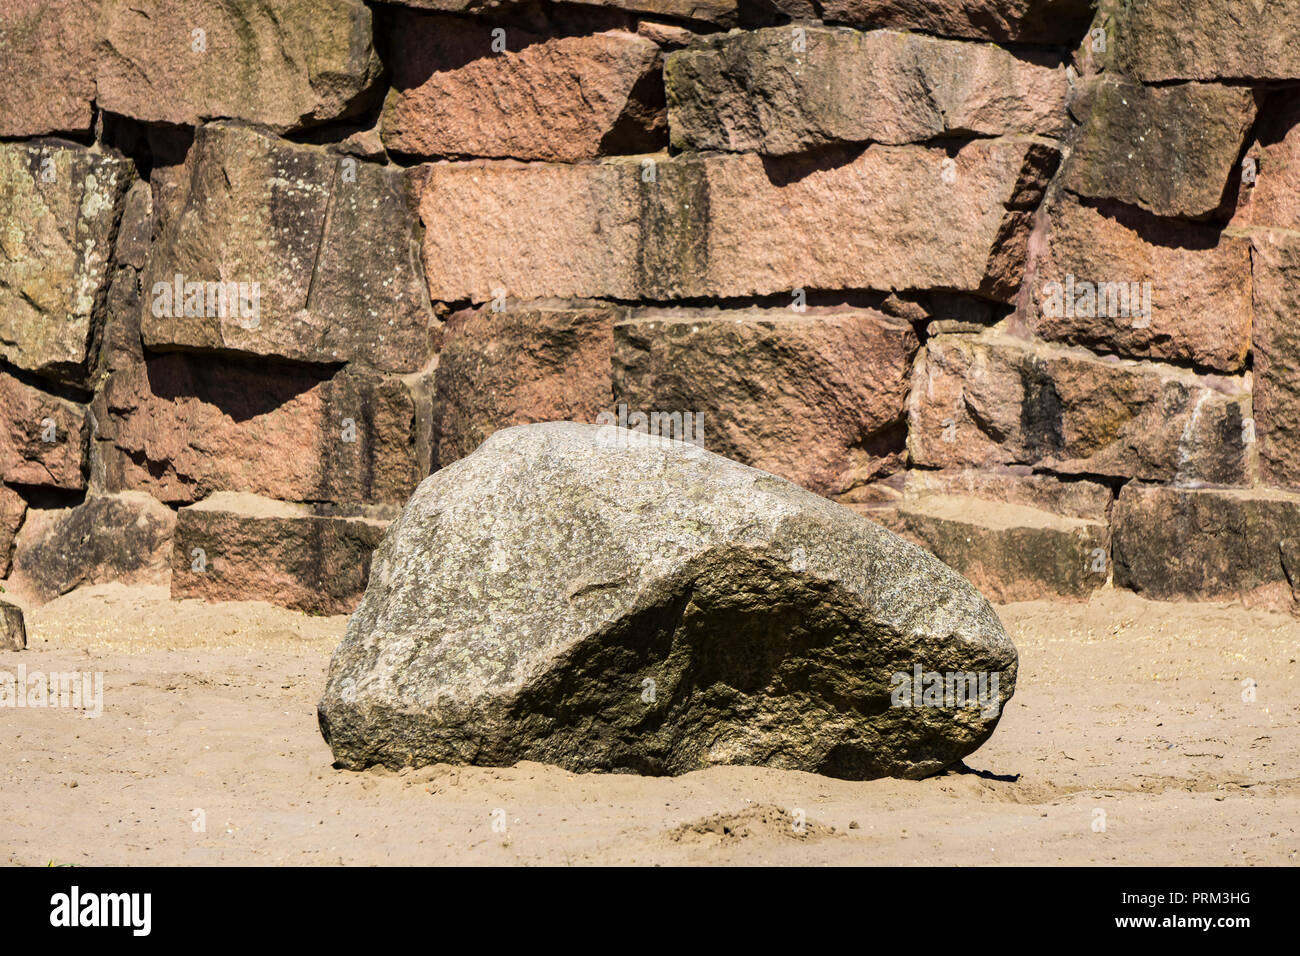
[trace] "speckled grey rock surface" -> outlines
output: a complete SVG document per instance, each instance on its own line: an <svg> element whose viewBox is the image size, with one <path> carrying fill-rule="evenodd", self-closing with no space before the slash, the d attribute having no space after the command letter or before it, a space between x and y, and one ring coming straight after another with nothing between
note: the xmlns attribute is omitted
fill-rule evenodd
<svg viewBox="0 0 1300 956"><path fill-rule="evenodd" d="M1014 686L1018 655L991 606L970 584L935 558L847 509L785 481L687 444L594 425L549 423L499 430L475 452L424 480L374 556L368 590L333 658L318 717L340 767L420 765L437 762L503 765L531 759L577 771L608 770L672 775L719 764L752 764L860 779L886 775L917 777L939 772L985 742ZM984 672L998 678L984 706L898 706L897 676L923 673Z"/></svg>

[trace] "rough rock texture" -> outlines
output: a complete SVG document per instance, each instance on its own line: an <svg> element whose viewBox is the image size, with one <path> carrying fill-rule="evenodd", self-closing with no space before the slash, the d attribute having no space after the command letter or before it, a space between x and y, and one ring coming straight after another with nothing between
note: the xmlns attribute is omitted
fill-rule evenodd
<svg viewBox="0 0 1300 956"><path fill-rule="evenodd" d="M420 440L421 375L413 381L378 375L348 366L339 372L300 366L282 366L270 373L262 366L180 354L154 356L115 372L96 401L97 443L107 490L145 490L166 502L189 503L216 491L242 491L292 501L371 503L404 501L428 470L427 434Z"/></svg>
<svg viewBox="0 0 1300 956"><path fill-rule="evenodd" d="M212 349L322 363L357 361L383 371L411 373L426 365L436 341L436 326L422 274L413 202L404 172L335 155L322 148L293 145L250 129L220 124L200 128L185 167L178 210L150 250L144 273L143 339L146 346ZM244 284L228 287L225 302L213 294L221 283ZM177 275L182 276L182 293L176 294Z"/></svg>
<svg viewBox="0 0 1300 956"><path fill-rule="evenodd" d="M7 577L11 567L13 541L23 522L27 509L26 500L8 487L0 484L0 579Z"/></svg>
<svg viewBox="0 0 1300 956"><path fill-rule="evenodd" d="M1294 41L1300 33L1300 8L1291 0L1131 0L1118 21L1117 53L1122 69L1146 83L1183 79L1300 79L1300 49Z"/></svg>
<svg viewBox="0 0 1300 956"><path fill-rule="evenodd" d="M493 53L490 25L452 17L400 17L397 28L402 37L392 64L393 88L384 107L383 140L390 151L429 157L474 156L572 162L614 152L638 153L657 150L666 140L660 49L652 40L616 29L584 36L549 37L514 29L507 30L507 50Z"/></svg>
<svg viewBox="0 0 1300 956"><path fill-rule="evenodd" d="M754 155L690 155L573 166L474 162L422 166L421 217L426 227L424 256L433 299L486 301L501 291L520 298L590 297L670 299L697 296L740 296L810 289L949 288L1008 300L1021 280L1030 213L1058 159L1054 148L1038 139L1002 138L969 142L951 156L939 148L871 146L852 159L802 158L771 164ZM856 255L845 256L846 236L852 236Z"/></svg>
<svg viewBox="0 0 1300 956"><path fill-rule="evenodd" d="M221 493L178 511L172 562L171 592L174 599L197 598L210 601L259 600L315 614L344 614L356 609L370 573L371 553L380 542L388 521L372 516L334 517L304 505L293 505L245 494Z"/></svg>
<svg viewBox="0 0 1300 956"><path fill-rule="evenodd" d="M1108 76L1089 82L1071 108L1084 122L1071 156L1061 173L1064 186L1079 195L1130 203L1158 215L1197 219L1209 217L1223 205L1226 188L1256 114L1255 98L1249 89L1190 83L1164 87L1147 87L1124 79Z"/></svg>
<svg viewBox="0 0 1300 956"><path fill-rule="evenodd" d="M1082 37L1093 17L1096 0L824 0L820 8L826 21L865 27L884 27L913 30L943 36L1023 43L1074 44Z"/></svg>
<svg viewBox="0 0 1300 956"><path fill-rule="evenodd" d="M81 586L116 581L147 584L167 584L176 514L149 495L136 492L116 495L90 495L81 505L65 509L31 509L15 544L12 580L13 587L37 602L46 602Z"/></svg>
<svg viewBox="0 0 1300 956"><path fill-rule="evenodd" d="M1029 326L1038 336L1133 358L1152 358L1191 364L1228 373L1242 370L1250 345L1252 311L1250 241L1225 235L1214 227L1157 218L1117 204L1098 209L1064 199L1051 205L1045 250L1037 260L1029 312Z"/></svg>
<svg viewBox="0 0 1300 956"><path fill-rule="evenodd" d="M0 481L14 484L76 490L85 488L84 466L89 427L85 407L46 393L0 370Z"/></svg>
<svg viewBox="0 0 1300 956"><path fill-rule="evenodd" d="M84 133L90 130L95 93L94 32L99 0L7 0L0 8L0 61L5 67L5 82L0 85L0 137L38 136L55 133Z"/></svg>
<svg viewBox="0 0 1300 956"><path fill-rule="evenodd" d="M1255 436L1259 443L1260 475L1267 483L1300 488L1300 323L1300 233L1280 232L1257 232L1253 237L1254 289L1254 402Z"/></svg>
<svg viewBox="0 0 1300 956"><path fill-rule="evenodd" d="M1236 212L1230 224L1234 227L1255 227L1278 228L1300 231L1300 98L1292 88L1273 93L1261 108L1253 142L1243 161L1243 174Z"/></svg>
<svg viewBox="0 0 1300 956"><path fill-rule="evenodd" d="M135 175L130 161L72 146L0 144L0 317L0 360L57 380L81 383L87 374L98 316L103 307L109 279L109 261L125 194Z"/></svg>
<svg viewBox="0 0 1300 956"><path fill-rule="evenodd" d="M903 465L905 406L918 339L907 323L867 309L813 310L801 315L788 309L736 310L688 310L649 311L615 327L614 393L632 411L693 414L699 442L708 450L778 475L821 494L841 494Z"/></svg>
<svg viewBox="0 0 1300 956"><path fill-rule="evenodd" d="M709 36L666 58L665 71L672 145L680 149L750 151L781 156L832 143L876 142L896 145L961 134L1057 133L1064 123L1067 83L1063 66L1049 56L1017 55L991 44L973 44L884 30L861 33L855 30L804 26L801 49L795 50L790 26Z"/></svg>
<svg viewBox="0 0 1300 956"><path fill-rule="evenodd" d="M1108 581L1109 528L1104 521L1067 517L1023 505L965 497L936 494L907 499L895 507L869 511L868 516L924 548L971 581L988 599L1001 603L1052 598L1084 599Z"/></svg>
<svg viewBox="0 0 1300 956"><path fill-rule="evenodd" d="M0 600L0 650L23 650L26 646L26 632L24 618L21 608L4 601Z"/></svg>
<svg viewBox="0 0 1300 956"><path fill-rule="evenodd" d="M278 131L288 131L345 116L359 108L358 99L379 76L382 66L373 46L370 9L359 0L103 0L103 17L97 28L103 40L97 56L97 99L99 108L149 122L193 125L203 120L226 118L261 124Z"/></svg>
<svg viewBox="0 0 1300 956"><path fill-rule="evenodd" d="M435 380L434 437L435 466L444 467L474 451L494 431L519 424L566 420L594 422L597 415L612 408L611 359L614 347L613 325L627 310L597 301L507 302L499 313L490 306L464 310L449 317Z"/></svg>
<svg viewBox="0 0 1300 956"><path fill-rule="evenodd" d="M622 429L559 423L499 431L475 454L426 479L375 555L370 587L333 659L318 713L337 763L353 768L446 762L504 766L528 758L580 771L600 769L677 774L717 764L755 764L859 779L885 775L918 777L939 771L979 746L994 729L997 708L1015 688L1016 653L990 606L972 587L933 558L843 508L777 478L679 442L665 442ZM995 672L1000 680L988 707L891 706L891 678L916 666L925 671Z"/></svg>
<svg viewBox="0 0 1300 956"><path fill-rule="evenodd" d="M1243 422L1250 417L1250 395L1238 380L1202 378L1184 370L1124 361L1106 361L1081 350L1032 344L997 335L970 336L946 335L930 340L917 363L910 401L909 448L913 462L928 467L972 467L1033 464L1063 474L1095 475L1177 482L1237 483L1247 479L1250 447Z"/></svg>
<svg viewBox="0 0 1300 956"><path fill-rule="evenodd" d="M1114 521L1115 585L1132 589L1152 599L1240 600L1247 605L1300 612L1300 496L1267 489L1178 489L1131 484L1124 487L1116 503Z"/></svg>

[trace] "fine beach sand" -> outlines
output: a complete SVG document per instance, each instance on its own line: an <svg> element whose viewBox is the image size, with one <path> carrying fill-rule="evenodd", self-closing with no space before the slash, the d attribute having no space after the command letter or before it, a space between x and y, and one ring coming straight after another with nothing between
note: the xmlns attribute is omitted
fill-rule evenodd
<svg viewBox="0 0 1300 956"><path fill-rule="evenodd" d="M311 617L262 604L171 602L165 589L113 584L84 589L28 612L29 650L0 653L0 671L103 671L105 712L97 719L59 709L0 709L0 860L13 864L951 864L1296 864L1300 858L1300 620L1218 604L1159 604L1116 591L1101 591L1087 604L1032 602L998 608L1022 656L1018 689L991 741L966 760L969 770L920 781L849 781L757 768L719 768L675 778L574 774L534 763L499 769L437 766L403 773L336 771L316 725L315 707L331 652L347 619ZM1242 700L1245 680L1258 683L1254 702Z"/></svg>

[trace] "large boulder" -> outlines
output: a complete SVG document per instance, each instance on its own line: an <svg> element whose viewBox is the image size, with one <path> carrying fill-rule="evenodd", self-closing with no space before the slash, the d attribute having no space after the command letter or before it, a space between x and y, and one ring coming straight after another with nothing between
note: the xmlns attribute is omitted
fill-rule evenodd
<svg viewBox="0 0 1300 956"><path fill-rule="evenodd" d="M534 759L571 769L678 774L718 764L752 764L860 779L886 775L921 777L947 768L986 741L1014 687L1018 655L989 604L968 582L924 552L845 508L785 481L696 447L611 426L547 423L499 431L475 453L425 480L376 553L366 594L333 658L318 715L323 733L342 767L421 765L436 762L502 765ZM983 706L961 706L938 685L968 686L957 674L984 682Z"/></svg>

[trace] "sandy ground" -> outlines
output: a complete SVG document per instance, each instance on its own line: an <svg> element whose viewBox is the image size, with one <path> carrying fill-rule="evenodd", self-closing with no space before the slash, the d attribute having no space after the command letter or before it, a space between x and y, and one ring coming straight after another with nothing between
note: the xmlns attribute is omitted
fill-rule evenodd
<svg viewBox="0 0 1300 956"><path fill-rule="evenodd" d="M998 609L1022 654L1019 687L992 739L967 761L970 771L919 781L846 782L802 773L727 767L671 778L572 774L534 763L501 769L436 767L401 773L336 771L316 725L314 705L346 618L314 618L259 604L169 602L164 590L110 585L85 589L29 613L29 650L0 653L0 671L103 671L103 715L95 719L68 709L0 709L0 860L15 864L723 864L1294 864L1300 861L1300 620L1228 606L1154 604L1121 592L1102 592L1087 604L1026 603ZM1242 700L1246 680L1257 682L1255 701Z"/></svg>

